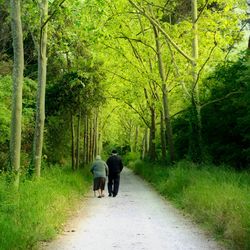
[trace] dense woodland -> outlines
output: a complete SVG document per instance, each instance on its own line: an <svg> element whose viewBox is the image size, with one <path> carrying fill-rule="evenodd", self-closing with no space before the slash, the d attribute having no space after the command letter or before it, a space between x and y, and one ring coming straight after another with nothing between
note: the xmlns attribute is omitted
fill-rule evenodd
<svg viewBox="0 0 250 250"><path fill-rule="evenodd" d="M250 130L250 45L249 24L250 4L249 0L80 0L10 0L0 0L0 232L0 249L32 249L41 241L53 238L76 205L89 188L91 178L88 166L98 153L105 159L115 147L123 158L125 163L151 183L164 196L191 215L197 222L202 224L234 249L250 249L250 206L249 202Z"/></svg>
<svg viewBox="0 0 250 250"><path fill-rule="evenodd" d="M71 162L72 168L76 169L89 163L96 154L108 154L114 146L123 154L127 154L131 157L163 162L166 166L185 158L198 163L207 162L230 165L237 169L245 169L249 167L250 157L250 98L249 79L250 63L249 55L247 2L235 0L194 0L190 1L176 0L138 1L127 0L113 1L104 0L78 1L24 1L12 0L11 3L1 0L0 5L1 10L0 77L0 132L0 149L1 170L11 170L18 180L19 173L40 176L42 164L66 163Z"/></svg>

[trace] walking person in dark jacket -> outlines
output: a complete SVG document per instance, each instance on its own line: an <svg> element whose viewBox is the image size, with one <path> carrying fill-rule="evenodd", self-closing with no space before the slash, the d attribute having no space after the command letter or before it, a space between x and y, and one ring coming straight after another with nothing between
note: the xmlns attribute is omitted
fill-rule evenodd
<svg viewBox="0 0 250 250"><path fill-rule="evenodd" d="M109 196L113 196L114 197L118 194L120 179L120 174L123 168L123 164L120 156L117 155L117 151L115 150L113 150L111 156L108 158L107 163L109 171L108 180L108 188Z"/></svg>

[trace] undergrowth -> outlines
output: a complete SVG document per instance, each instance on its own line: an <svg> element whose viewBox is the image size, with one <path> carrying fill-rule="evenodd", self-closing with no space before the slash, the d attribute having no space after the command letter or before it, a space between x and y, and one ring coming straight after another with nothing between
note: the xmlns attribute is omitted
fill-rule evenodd
<svg viewBox="0 0 250 250"><path fill-rule="evenodd" d="M18 192L12 189L6 182L6 178L3 174L0 177L0 250L31 249L36 249L39 241L51 240L63 226L63 224L69 215L73 213L75 208L80 199L89 189L91 178L87 170L74 172L71 169L54 166L43 171L43 175L39 180L33 181L25 179L21 179L20 187Z"/></svg>
<svg viewBox="0 0 250 250"><path fill-rule="evenodd" d="M249 172L237 172L231 169L222 166L218 167L205 165L203 166L198 166L192 163L185 161L180 162L171 167L164 167L143 162L138 160L130 164L132 169L152 184L159 193L168 199L173 201L175 205L182 209L192 216L195 221L203 225L208 230L213 233L215 237L224 242L229 249L246 250L250 250L250 176Z"/></svg>

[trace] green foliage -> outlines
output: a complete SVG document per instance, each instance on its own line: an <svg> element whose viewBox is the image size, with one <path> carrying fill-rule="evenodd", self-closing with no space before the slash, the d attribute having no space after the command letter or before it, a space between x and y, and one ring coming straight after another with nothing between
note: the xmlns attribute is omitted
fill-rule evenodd
<svg viewBox="0 0 250 250"><path fill-rule="evenodd" d="M71 139L71 116L89 115L93 109L98 109L105 101L103 94L102 86L100 82L102 76L104 77L100 68L100 64L96 63L97 64L89 65L77 71L72 71L63 75L63 77L58 77L58 81L50 84L47 90L46 101L46 113L47 121L46 125L47 131L44 148L45 150L45 154L48 155L50 161L62 163L67 161L70 155Z"/></svg>
<svg viewBox="0 0 250 250"><path fill-rule="evenodd" d="M176 155L177 159L189 158L189 153L190 133L190 126L189 119L188 115L189 111L188 109L187 112L185 112L176 118L173 119L172 124L173 128L173 132L175 136L175 143Z"/></svg>
<svg viewBox="0 0 250 250"><path fill-rule="evenodd" d="M240 58L237 62L221 65L207 80L211 86L210 95L207 99L207 103L212 102L205 107L202 113L204 127L204 135L203 137L208 151L213 157L214 162L219 163L224 162L232 165L238 168L245 168L250 165L250 160L249 156L250 148L250 113L249 109L250 103L250 88L249 73L250 67L248 54ZM218 102L212 103L213 100L221 100Z"/></svg>
<svg viewBox="0 0 250 250"><path fill-rule="evenodd" d="M10 61L8 57L13 55L13 50L11 49L10 48L12 44L11 29L9 14L9 3L3 0L1 0L0 3L0 10L1 14L0 19L0 35L1 39L0 48L0 75L10 74L11 70L11 65Z"/></svg>
<svg viewBox="0 0 250 250"><path fill-rule="evenodd" d="M11 112L12 84L12 80L11 76L8 75L4 76L0 76L0 160L2 163L0 169L6 168L8 159L8 152L10 132L11 122ZM35 113L35 105L36 83L25 77L23 87L23 100L22 123L22 149L24 153L30 152L33 138L32 137L34 128L33 125ZM24 164L24 162L21 163Z"/></svg>
<svg viewBox="0 0 250 250"><path fill-rule="evenodd" d="M70 131L70 121L69 117L67 113L64 114L52 116L47 117L47 121L46 125L47 127L47 131L44 146L44 151L43 151L47 158L47 161L53 164L54 163L65 164L69 162L70 160L71 145L70 142L71 138Z"/></svg>
<svg viewBox="0 0 250 250"><path fill-rule="evenodd" d="M20 189L18 193L11 189L5 182L5 175L0 175L0 243L1 249L32 249L36 248L38 242L51 239L55 236L58 231L62 229L63 224L70 214L74 213L74 209L80 198L83 194L87 192L91 181L91 177L88 170L77 172L73 172L68 168L60 168L57 165L45 170L42 178L37 181L32 181L23 179L20 185Z"/></svg>
<svg viewBox="0 0 250 250"><path fill-rule="evenodd" d="M123 158L124 165L126 165L126 166L130 164L130 162L132 162L136 161L136 159L140 158L140 154L137 152L128 152Z"/></svg>
<svg viewBox="0 0 250 250"><path fill-rule="evenodd" d="M235 249L248 250L250 245L250 180L250 176L248 172L236 172L233 170L222 166L218 167L210 165L204 165L200 167L192 163L185 161L180 162L171 167L155 165L140 161L137 161L130 165L133 170L148 181L165 197L173 201L175 205L181 208L192 216L194 220L203 225L206 229L215 234L219 239L224 241L226 245Z"/></svg>
<svg viewBox="0 0 250 250"><path fill-rule="evenodd" d="M4 76L6 77L0 76L0 123L0 132L1 130L0 137L0 143L2 143L6 141L9 137L10 131L11 109L11 97L12 85L12 81L10 76Z"/></svg>
<svg viewBox="0 0 250 250"><path fill-rule="evenodd" d="M208 160L218 164L224 163L229 164L239 169L248 168L250 164L249 151L250 153L250 114L249 110L250 102L249 56L246 51L236 62L227 62L217 65L217 69L202 81L206 89L201 97L202 102L201 106L202 126L203 152L203 160ZM177 152L179 159L185 158L192 158L193 150L190 146L194 142L190 128L190 122L196 123L192 119L193 116L191 107L189 106L178 116L173 119L173 125L175 137L175 143Z"/></svg>
<svg viewBox="0 0 250 250"><path fill-rule="evenodd" d="M47 115L52 115L58 113L62 113L69 110L72 114L77 114L81 110L87 111L91 109L94 104L96 107L104 103L105 99L103 98L102 91L100 84L101 78L101 72L98 64L96 64L78 71L72 71L63 75L62 78L48 88L46 99L48 101L47 110Z"/></svg>
<svg viewBox="0 0 250 250"><path fill-rule="evenodd" d="M200 176L196 176L201 179L191 187L186 190L183 199L184 201L182 206L190 213L194 216L195 220L206 225L209 228L220 238L224 239L228 244L233 245L234 249L249 249L249 233L250 225L249 221L250 217L249 192L249 185L250 177L246 174L241 176L238 173L240 179L248 183L244 185L238 180L236 178L235 173L217 171L220 172L210 171ZM220 176L221 180L218 179Z"/></svg>

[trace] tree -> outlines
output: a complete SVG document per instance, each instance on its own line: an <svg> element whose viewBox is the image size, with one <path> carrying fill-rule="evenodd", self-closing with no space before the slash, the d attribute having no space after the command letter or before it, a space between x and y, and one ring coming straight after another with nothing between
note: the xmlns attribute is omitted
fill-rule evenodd
<svg viewBox="0 0 250 250"><path fill-rule="evenodd" d="M47 57L47 29L48 7L48 0L42 0L39 4L40 14L40 31L38 51L38 83L37 98L36 121L35 132L34 137L33 160L35 171L35 176L39 178L41 173L41 162L43 142L44 123L45 117L45 99L46 79Z"/></svg>
<svg viewBox="0 0 250 250"><path fill-rule="evenodd" d="M21 128L22 106L22 98L23 76L24 65L23 46L22 24L21 19L21 9L19 0L11 0L11 21L13 41L14 56L13 79L12 109L11 128L10 151L11 167L14 174L14 184L17 188L19 185L19 174L20 164L21 142Z"/></svg>
<svg viewBox="0 0 250 250"><path fill-rule="evenodd" d="M167 81L165 70L163 59L162 57L161 46L158 27L157 27L153 24L152 23L155 36L156 48L158 61L159 73L161 77L162 83L161 85L162 91L163 114L162 115L165 122L166 131L165 129L163 133L164 137L165 135L165 130L167 135L170 158L172 164L175 160L175 154L173 137L171 121L170 117L169 104L169 100L168 93L169 91L166 84L166 79ZM164 144L164 141L161 143Z"/></svg>

